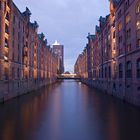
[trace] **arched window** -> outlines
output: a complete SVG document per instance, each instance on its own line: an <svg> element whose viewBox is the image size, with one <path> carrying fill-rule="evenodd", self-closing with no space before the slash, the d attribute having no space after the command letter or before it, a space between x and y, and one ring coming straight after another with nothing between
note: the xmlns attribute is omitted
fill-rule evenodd
<svg viewBox="0 0 140 140"><path fill-rule="evenodd" d="M107 67L105 67L105 78L107 78Z"/></svg>
<svg viewBox="0 0 140 140"><path fill-rule="evenodd" d="M140 78L140 57L137 61L137 78Z"/></svg>
<svg viewBox="0 0 140 140"><path fill-rule="evenodd" d="M126 77L128 78L132 78L132 65L131 61L128 61L126 65L126 75L127 73Z"/></svg>
<svg viewBox="0 0 140 140"><path fill-rule="evenodd" d="M123 66L121 62L119 65L119 78L123 78Z"/></svg>
<svg viewBox="0 0 140 140"><path fill-rule="evenodd" d="M108 70L108 75L110 79L111 77L111 67L109 65Z"/></svg>

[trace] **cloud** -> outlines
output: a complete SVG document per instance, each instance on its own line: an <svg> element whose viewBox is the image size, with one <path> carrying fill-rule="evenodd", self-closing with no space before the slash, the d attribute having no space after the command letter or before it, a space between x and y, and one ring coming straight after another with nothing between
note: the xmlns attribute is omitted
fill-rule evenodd
<svg viewBox="0 0 140 140"><path fill-rule="evenodd" d="M39 0L14 0L17 5L22 12L24 10L26 6L28 6L32 13L32 20L37 20L40 26L39 29L40 32L44 32L49 43L52 44L56 39L65 46L65 59L66 69L71 70L73 70L73 65L74 65L79 53L81 53L81 52L85 46L87 41L86 37L88 33L89 32L94 33L95 25L98 24L98 20L101 15L106 16L109 12L109 4L108 0L74 0L76 1L68 0L40 0L40 2L37 1Z"/></svg>

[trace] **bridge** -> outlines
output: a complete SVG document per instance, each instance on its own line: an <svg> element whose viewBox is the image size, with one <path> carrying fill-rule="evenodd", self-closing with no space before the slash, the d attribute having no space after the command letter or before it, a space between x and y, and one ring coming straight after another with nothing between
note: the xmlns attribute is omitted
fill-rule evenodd
<svg viewBox="0 0 140 140"><path fill-rule="evenodd" d="M57 79L61 80L66 79L73 79L77 80L81 78L75 74L60 74L62 75L58 75Z"/></svg>

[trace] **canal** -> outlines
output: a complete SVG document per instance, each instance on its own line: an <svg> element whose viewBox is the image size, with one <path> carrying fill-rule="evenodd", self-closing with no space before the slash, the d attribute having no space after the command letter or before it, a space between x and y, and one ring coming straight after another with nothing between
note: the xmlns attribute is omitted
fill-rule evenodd
<svg viewBox="0 0 140 140"><path fill-rule="evenodd" d="M0 140L140 140L140 109L113 97L95 90L77 81L71 80L67 80L63 81L60 81L55 84L49 86L40 90L23 96L12 100L4 104L0 104Z"/></svg>

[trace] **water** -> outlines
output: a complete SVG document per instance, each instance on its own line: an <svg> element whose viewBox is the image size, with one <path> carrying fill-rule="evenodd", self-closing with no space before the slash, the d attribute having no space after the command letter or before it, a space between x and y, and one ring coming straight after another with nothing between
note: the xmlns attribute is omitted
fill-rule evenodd
<svg viewBox="0 0 140 140"><path fill-rule="evenodd" d="M108 95L99 92L77 81L69 80L65 80L57 83L48 87L27 95L21 97L10 101L4 104L0 104L0 140L140 140L140 109L126 103L120 100Z"/></svg>

